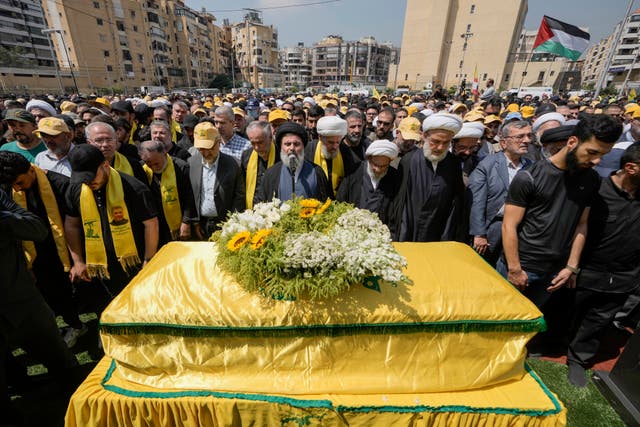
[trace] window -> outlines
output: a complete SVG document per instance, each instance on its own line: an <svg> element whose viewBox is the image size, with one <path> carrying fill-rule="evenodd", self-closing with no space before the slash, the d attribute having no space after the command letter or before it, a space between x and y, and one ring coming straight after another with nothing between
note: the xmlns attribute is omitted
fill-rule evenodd
<svg viewBox="0 0 640 427"><path fill-rule="evenodd" d="M135 18L136 14L137 13L133 10L131 10L130 13L131 14L131 18Z"/></svg>
<svg viewBox="0 0 640 427"><path fill-rule="evenodd" d="M133 25L132 28L134 32L138 32L138 28L137 25Z"/></svg>
<svg viewBox="0 0 640 427"><path fill-rule="evenodd" d="M93 3L93 7L97 9L100 9L100 5L99 2L95 1Z"/></svg>
<svg viewBox="0 0 640 427"><path fill-rule="evenodd" d="M102 26L103 24L103 20L100 18L96 18L96 22L98 26L99 25Z"/></svg>
<svg viewBox="0 0 640 427"><path fill-rule="evenodd" d="M113 71L113 67L111 65L107 65L107 71Z"/></svg>
<svg viewBox="0 0 640 427"><path fill-rule="evenodd" d="M487 73L484 73L482 79L482 80L486 80L488 76Z"/></svg>
<svg viewBox="0 0 640 427"><path fill-rule="evenodd" d="M99 38L101 42L106 42L107 40L107 39L106 35L102 34L99 34Z"/></svg>
<svg viewBox="0 0 640 427"><path fill-rule="evenodd" d="M475 5L473 4L471 5L470 14L474 14L475 10Z"/></svg>
<svg viewBox="0 0 640 427"><path fill-rule="evenodd" d="M550 71L549 75L552 76L556 73L555 72L553 69L552 71Z"/></svg>
<svg viewBox="0 0 640 427"><path fill-rule="evenodd" d="M116 21L116 24L118 31L125 31L125 29L123 21Z"/></svg>
<svg viewBox="0 0 640 427"><path fill-rule="evenodd" d="M471 31L471 24L468 24L467 27L466 31L467 33Z"/></svg>
<svg viewBox="0 0 640 427"><path fill-rule="evenodd" d="M130 64L124 64L124 68L126 72L133 72L133 66Z"/></svg>
<svg viewBox="0 0 640 427"><path fill-rule="evenodd" d="M509 81L510 74L505 74L504 80L507 81Z"/></svg>
<svg viewBox="0 0 640 427"><path fill-rule="evenodd" d="M542 81L544 78L545 73L544 71L540 71L538 77L537 81Z"/></svg>
<svg viewBox="0 0 640 427"><path fill-rule="evenodd" d="M110 52L108 50L104 50L103 53L104 57L108 57L110 56Z"/></svg>

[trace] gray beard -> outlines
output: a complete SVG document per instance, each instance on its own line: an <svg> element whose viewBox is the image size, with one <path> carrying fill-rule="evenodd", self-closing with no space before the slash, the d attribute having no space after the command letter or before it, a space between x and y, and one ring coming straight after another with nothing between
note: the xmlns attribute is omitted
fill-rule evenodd
<svg viewBox="0 0 640 427"><path fill-rule="evenodd" d="M289 156L286 152L282 151L281 150L280 157L281 161L285 167L289 168ZM297 153L296 155L298 162L298 169L301 168L304 161L304 152L298 155Z"/></svg>
<svg viewBox="0 0 640 427"><path fill-rule="evenodd" d="M350 145L351 146L355 147L359 145L361 140L361 135L356 135L358 136L352 135L347 135L347 139Z"/></svg>
<svg viewBox="0 0 640 427"><path fill-rule="evenodd" d="M332 154L329 153L324 145L325 144L323 144L319 142L321 145L321 151L325 159L332 159L336 157L338 153L338 150Z"/></svg>
<svg viewBox="0 0 640 427"><path fill-rule="evenodd" d="M448 152L447 151L443 152L441 155L433 155L427 141L423 146L423 151L424 155L429 161L438 163L439 162L443 160L446 156Z"/></svg>

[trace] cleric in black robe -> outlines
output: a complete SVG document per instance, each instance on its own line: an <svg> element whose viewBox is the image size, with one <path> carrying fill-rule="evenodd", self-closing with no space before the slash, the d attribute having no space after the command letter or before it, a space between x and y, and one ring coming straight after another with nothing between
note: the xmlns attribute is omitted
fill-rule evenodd
<svg viewBox="0 0 640 427"><path fill-rule="evenodd" d="M448 150L453 136L462 128L462 120L457 116L445 113L438 113L427 118L423 123L423 149L414 151L404 157L400 164L403 171L403 180L402 191L405 200L399 237L399 241L429 242L447 240L454 240L461 220L464 186L459 160Z"/></svg>
<svg viewBox="0 0 640 427"><path fill-rule="evenodd" d="M304 159L304 148L307 142L307 133L303 127L295 123L288 122L278 127L276 135L276 145L281 147L280 155L281 160L266 171L260 183L256 198L256 202L265 202L277 198L283 201L291 199L294 195L324 201L333 194L332 189L323 170L318 166Z"/></svg>
<svg viewBox="0 0 640 427"><path fill-rule="evenodd" d="M345 177L338 188L336 199L338 201L351 203L360 208L369 210L377 214L381 221L389 227L392 237L396 241L400 217L397 213L397 203L402 199L398 197L401 180L401 176L397 169L390 166L391 161L397 157L398 149L395 143L385 140L378 140L371 143L365 153L366 161L360 163L355 172Z"/></svg>
<svg viewBox="0 0 640 427"><path fill-rule="evenodd" d="M353 152L347 145L341 142L347 132L347 122L336 116L326 116L319 119L317 123L317 130L319 137L319 141L312 141L307 144L304 151L306 160L314 163L322 168L332 188L331 198L335 198L335 193L344 177L354 172L360 161Z"/></svg>

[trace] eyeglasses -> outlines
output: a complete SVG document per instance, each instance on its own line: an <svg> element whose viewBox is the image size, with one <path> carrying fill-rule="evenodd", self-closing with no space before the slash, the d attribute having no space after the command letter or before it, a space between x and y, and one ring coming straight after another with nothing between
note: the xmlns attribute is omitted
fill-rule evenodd
<svg viewBox="0 0 640 427"><path fill-rule="evenodd" d="M506 138L510 138L520 141L524 140L526 138L531 139L533 138L533 134L531 133L526 133L528 134L515 135L511 135L504 137Z"/></svg>
<svg viewBox="0 0 640 427"><path fill-rule="evenodd" d="M97 138L99 139L94 139L90 140L91 142L96 144L99 145L108 144L116 140L114 139L116 138Z"/></svg>

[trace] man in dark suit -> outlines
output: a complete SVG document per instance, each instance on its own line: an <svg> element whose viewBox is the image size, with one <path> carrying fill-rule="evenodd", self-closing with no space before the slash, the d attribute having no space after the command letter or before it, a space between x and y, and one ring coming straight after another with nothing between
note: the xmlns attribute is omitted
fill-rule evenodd
<svg viewBox="0 0 640 427"><path fill-rule="evenodd" d="M190 179L194 195L197 214L197 220L194 224L195 237L200 240L205 240L215 231L219 228L219 224L226 219L230 212L241 211L245 209L245 187L244 178L240 167L233 157L220 152L221 137L215 126L209 122L201 122L194 129L194 147L199 151L188 160L190 173Z"/></svg>
<svg viewBox="0 0 640 427"><path fill-rule="evenodd" d="M338 189L336 200L354 204L357 208L367 209L377 214L382 222L389 227L392 237L396 239L399 217L396 211L397 207L401 175L396 169L390 166L392 160L398 156L398 148L396 144L387 140L378 140L371 143L365 153L366 161L361 162L355 172L345 178Z"/></svg>
<svg viewBox="0 0 640 427"><path fill-rule="evenodd" d="M510 183L517 171L529 165L532 161L522 156L527 153L530 139L517 139L513 136L522 134L526 135L531 133L531 127L527 121L512 121L505 124L501 130L501 146L503 151L488 156L483 159L469 176L468 193L471 200L470 225L470 233L473 238L472 247L492 265L495 266L502 247L501 242L501 230L504 211L504 205Z"/></svg>

